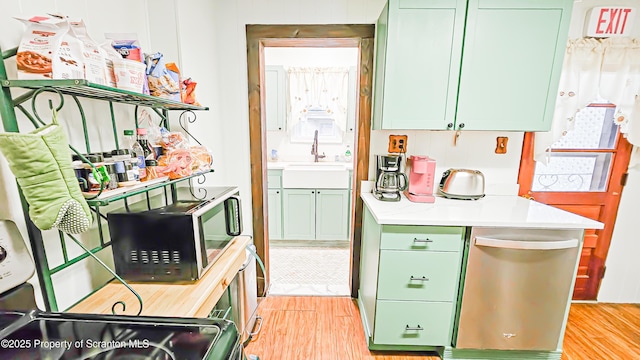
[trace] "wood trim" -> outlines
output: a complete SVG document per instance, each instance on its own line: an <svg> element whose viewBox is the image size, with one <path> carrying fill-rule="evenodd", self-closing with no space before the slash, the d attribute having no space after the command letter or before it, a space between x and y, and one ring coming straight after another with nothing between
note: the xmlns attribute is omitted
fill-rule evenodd
<svg viewBox="0 0 640 360"><path fill-rule="evenodd" d="M619 135L616 147L617 150L611 171L608 191L604 206L599 221L605 224L604 229L598 230L598 243L595 248L591 258L590 269L593 269L595 274L590 278L585 291L586 298L591 299L596 299L604 272L605 263L608 253L616 220L623 187L620 180L627 171L633 146L623 137Z"/></svg>
<svg viewBox="0 0 640 360"><path fill-rule="evenodd" d="M352 286L359 283L359 254L361 242L362 202L359 197L360 183L368 178L373 72L373 51L374 25L246 25L250 143L252 211L254 241L258 255L264 260L266 275L258 268L258 293L264 293L265 279L269 279L268 234L268 219L266 181L266 146L265 117L261 110L264 106L264 93L262 85L264 81L264 69L263 51L265 46L326 47L343 47L349 44L360 48L360 76L358 110L355 143L355 164L352 188L354 189L352 201L355 213L352 217L351 240L352 261L351 266L351 280ZM353 297L357 292L357 285L351 289Z"/></svg>
<svg viewBox="0 0 640 360"><path fill-rule="evenodd" d="M360 197L362 181L368 179L368 175L370 152L370 134L372 114L373 73L374 55L374 40L371 38L361 40L360 47L360 67L359 71L360 77L358 115L358 122L356 128L356 170L354 173L352 187L353 191L351 204L354 204L354 211L352 215L352 243L352 261L350 269L351 285L351 296L356 299L359 286L359 280L360 258L362 238L363 202Z"/></svg>
<svg viewBox="0 0 640 360"><path fill-rule="evenodd" d="M613 155L611 160L612 164L609 175L608 187L606 192L569 192L565 193L545 192L531 192L535 165L533 153L535 134L527 131L524 137L522 154L518 179L520 185L519 195L533 196L536 201L551 205L602 206L599 216L596 220L605 224L604 229L596 230L597 241L589 259L588 276L578 279L574 294L574 300L596 300L601 282L614 228L623 187L621 181L627 170L633 146L622 136L618 135L615 148L610 151ZM563 149L558 152L572 152ZM612 107L607 104L601 107ZM599 151L603 153L608 151Z"/></svg>
<svg viewBox="0 0 640 360"><path fill-rule="evenodd" d="M374 38L374 25L370 24L342 25L333 25L246 25L247 35L247 39L263 39L267 40L272 39L326 39L330 40L335 39L350 39ZM304 46L310 46L305 44Z"/></svg>
<svg viewBox="0 0 640 360"><path fill-rule="evenodd" d="M345 48L359 47L359 42L357 39L347 38L345 39L318 39L318 41L310 41L310 39L262 39L262 43L267 47L317 47L322 48L326 47Z"/></svg>

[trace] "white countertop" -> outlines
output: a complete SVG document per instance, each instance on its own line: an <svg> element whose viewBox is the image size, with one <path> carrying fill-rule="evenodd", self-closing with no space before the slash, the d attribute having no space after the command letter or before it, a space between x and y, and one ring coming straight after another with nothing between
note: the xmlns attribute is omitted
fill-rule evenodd
<svg viewBox="0 0 640 360"><path fill-rule="evenodd" d="M435 203L416 203L409 201L403 194L401 202L386 202L375 199L372 194L362 192L361 197L379 224L386 225L421 225L454 226L503 227L566 229L601 229L605 226L599 222L534 201L517 196L487 196L476 201L447 199L436 196Z"/></svg>

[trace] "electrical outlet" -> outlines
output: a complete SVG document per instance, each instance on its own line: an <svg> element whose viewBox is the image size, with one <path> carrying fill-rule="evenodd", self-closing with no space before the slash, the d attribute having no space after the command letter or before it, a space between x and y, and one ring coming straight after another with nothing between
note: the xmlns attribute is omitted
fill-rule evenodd
<svg viewBox="0 0 640 360"><path fill-rule="evenodd" d="M404 135L390 135L389 137L389 141L388 152L391 153L406 153L408 136Z"/></svg>

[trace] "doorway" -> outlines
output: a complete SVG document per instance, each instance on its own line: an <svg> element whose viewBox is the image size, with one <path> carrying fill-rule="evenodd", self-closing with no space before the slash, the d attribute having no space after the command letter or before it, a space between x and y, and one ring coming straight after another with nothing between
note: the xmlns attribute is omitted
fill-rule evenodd
<svg viewBox="0 0 640 360"><path fill-rule="evenodd" d="M605 272L605 262L610 245L619 204L626 177L632 146L619 132L618 127L613 120L616 106L612 104L595 103L586 107L576 114L574 128L553 144L546 164L534 161L533 152L534 133L525 133L518 183L520 187L519 194L549 205L604 223L604 229L599 230L589 229L585 230L583 248L580 259L573 295L573 300L596 300L599 288Z"/></svg>
<svg viewBox="0 0 640 360"><path fill-rule="evenodd" d="M268 47L264 48L265 79L264 83L267 136L268 206L270 275L269 294L295 296L349 296L350 237L348 232L352 213L349 194L351 185L349 181L353 166L352 153L355 131L358 47Z"/></svg>
<svg viewBox="0 0 640 360"><path fill-rule="evenodd" d="M266 137L265 66L264 47L354 47L358 48L357 79L358 88L353 153L353 175L351 181L351 225L349 231L349 268L350 292L352 297L356 296L359 278L358 270L361 239L362 211L363 205L357 194L359 194L361 181L367 179L369 163L369 145L371 118L371 99L373 80L373 47L374 25L247 25L247 45L248 63L250 142L252 189L252 205L254 242L259 256L264 259L265 273L258 275L258 292L264 293L265 283L269 283L271 266L269 256L269 230L267 172L267 159L268 153Z"/></svg>

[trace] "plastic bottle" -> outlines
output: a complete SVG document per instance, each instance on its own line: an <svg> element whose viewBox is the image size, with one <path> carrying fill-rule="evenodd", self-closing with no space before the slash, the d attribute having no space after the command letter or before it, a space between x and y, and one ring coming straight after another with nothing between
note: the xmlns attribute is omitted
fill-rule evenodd
<svg viewBox="0 0 640 360"><path fill-rule="evenodd" d="M138 178L135 180L140 180L146 177L145 154L144 150L140 143L134 139L131 147L132 158L133 157L137 158L137 163L131 165L135 165L134 168L137 167L138 173Z"/></svg>
<svg viewBox="0 0 640 360"><path fill-rule="evenodd" d="M345 152L344 157L345 162L351 162L352 160L352 155L350 147L350 145L347 145L346 148Z"/></svg>
<svg viewBox="0 0 640 360"><path fill-rule="evenodd" d="M130 154L132 149L133 144L135 141L134 130L124 130L123 144L129 151Z"/></svg>

